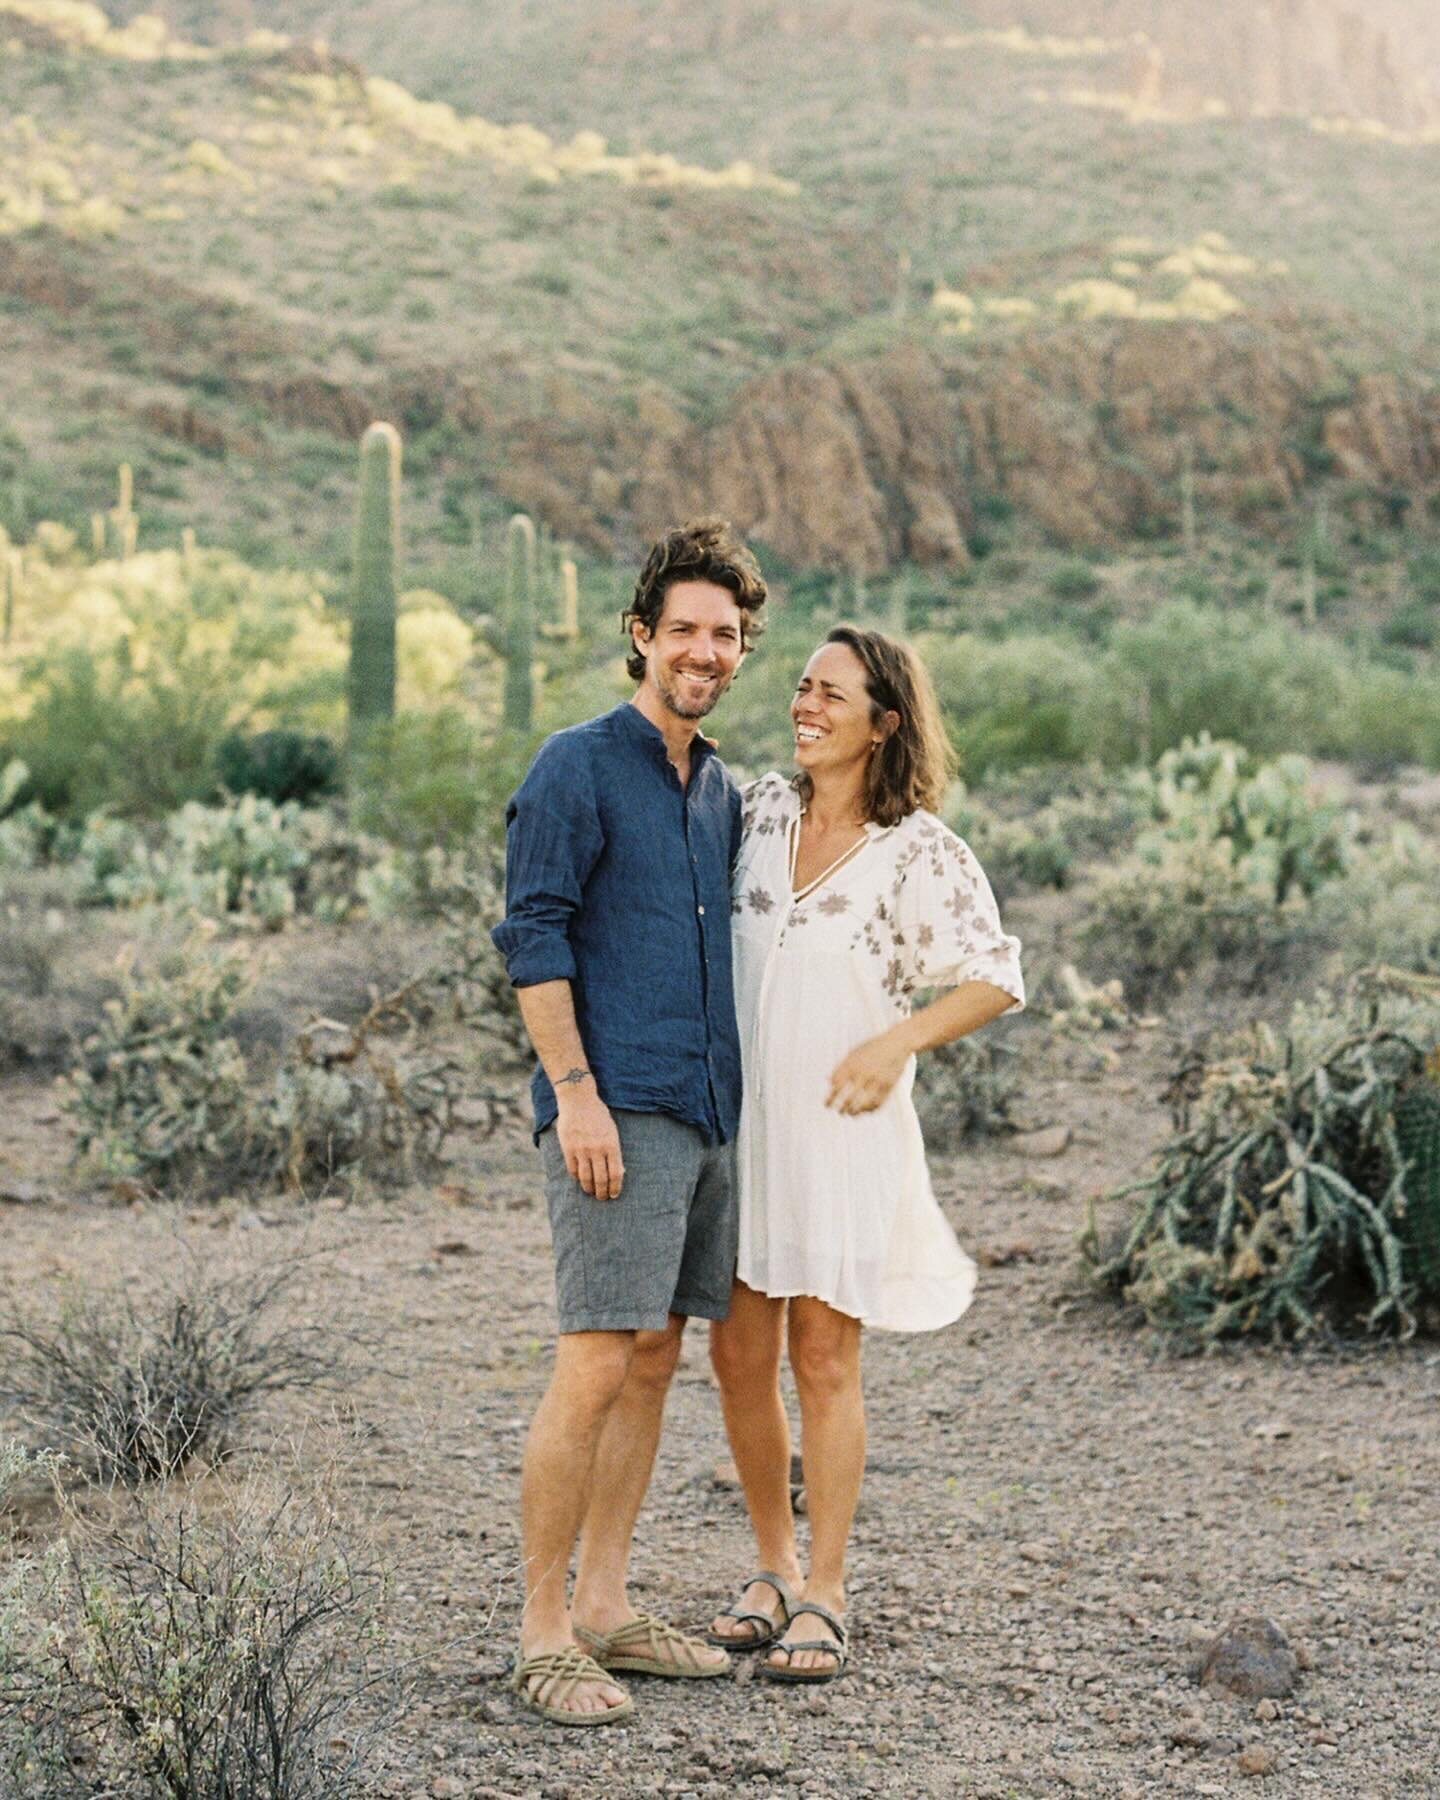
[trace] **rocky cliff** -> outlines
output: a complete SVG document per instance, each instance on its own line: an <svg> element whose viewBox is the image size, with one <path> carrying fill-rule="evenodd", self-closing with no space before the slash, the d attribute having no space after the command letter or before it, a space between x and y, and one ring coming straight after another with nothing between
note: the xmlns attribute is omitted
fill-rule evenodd
<svg viewBox="0 0 1440 1800"><path fill-rule="evenodd" d="M1056 331L984 353L945 354L913 344L857 364L821 363L785 370L752 383L722 422L702 431L660 419L619 483L642 534L699 509L718 509L791 561L875 571L903 557L922 564L963 563L979 509L1014 509L1058 542L1095 547L1177 529L1182 469L1190 464L1198 507L1255 525L1275 524L1320 480L1341 478L1375 506L1423 505L1440 491L1440 391L1379 374L1347 385L1324 353L1290 336L1249 327L1121 326Z"/></svg>

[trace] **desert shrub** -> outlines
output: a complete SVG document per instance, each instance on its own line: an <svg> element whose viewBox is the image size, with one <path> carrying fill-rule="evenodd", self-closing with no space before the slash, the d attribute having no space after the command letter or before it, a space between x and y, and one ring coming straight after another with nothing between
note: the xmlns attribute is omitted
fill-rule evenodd
<svg viewBox="0 0 1440 1800"><path fill-rule="evenodd" d="M233 731L217 746L215 770L220 785L231 795L251 794L279 805L291 802L304 806L335 792L339 786L340 766L338 753L328 736L276 729L248 735Z"/></svg>
<svg viewBox="0 0 1440 1800"><path fill-rule="evenodd" d="M1087 747L1080 728L1083 720L1098 704L1098 660L1074 640L1025 635L992 642L966 633L954 638L924 640L923 651L934 678L948 729L961 754L962 765L968 777L1037 763L1083 761Z"/></svg>
<svg viewBox="0 0 1440 1800"><path fill-rule="evenodd" d="M942 1153L954 1151L972 1137L1004 1134L1016 1130L1013 1109L1019 1095L1019 1058L1016 1046L987 1037L965 1038L925 1053L917 1061L914 1097L928 1149Z"/></svg>
<svg viewBox="0 0 1440 1800"><path fill-rule="evenodd" d="M214 1197L244 1183L282 1183L292 1192L309 1192L346 1172L389 1184L408 1181L432 1168L457 1123L492 1131L514 1111L512 1095L477 1088L452 1053L431 1043L426 1027L442 1005L451 1018L479 1008L493 974L493 948L475 945L480 975L440 957L434 970L375 1000L358 1023L313 1017L297 1034L268 1086L256 1083L232 1033L233 1013L250 988L249 962L238 952L222 954L193 941L142 978L126 968L120 995L106 1004L103 1027L88 1040L61 1105L75 1124L76 1156L90 1158L105 1175L139 1179L156 1190Z"/></svg>
<svg viewBox="0 0 1440 1800"><path fill-rule="evenodd" d="M1434 677L1427 671L1415 672L1368 663L1349 669L1342 680L1339 706L1312 735L1312 745L1318 752L1354 759L1385 770L1411 762L1440 767L1440 708L1436 708Z"/></svg>
<svg viewBox="0 0 1440 1800"><path fill-rule="evenodd" d="M1256 890L1237 883L1227 856L1192 852L1172 855L1159 869L1131 866L1101 881L1088 898L1078 940L1086 968L1104 979L1120 979L1126 997L1143 1009L1162 1003L1202 970L1214 976L1217 988L1248 993L1261 992L1283 974L1304 971L1313 961L1314 949L1307 911L1297 901L1280 908Z"/></svg>
<svg viewBox="0 0 1440 1800"><path fill-rule="evenodd" d="M1110 762L1132 763L1206 733L1245 744L1257 756L1315 746L1340 705L1345 654L1339 647L1293 628L1177 601L1161 607L1145 621L1117 626L1103 661L1103 672L1091 686L1087 717L1076 726L1088 752Z"/></svg>
<svg viewBox="0 0 1440 1800"><path fill-rule="evenodd" d="M1094 597L1103 585L1101 578L1090 564L1079 558L1070 558L1057 565L1048 576L1045 584L1049 593L1058 599L1070 601L1084 600Z"/></svg>
<svg viewBox="0 0 1440 1800"><path fill-rule="evenodd" d="M1343 878L1330 883L1317 895L1313 908L1314 926L1320 939L1348 970L1378 964L1427 973L1440 973L1440 852L1408 825L1395 826L1384 842L1357 856Z"/></svg>
<svg viewBox="0 0 1440 1800"><path fill-rule="evenodd" d="M1434 603L1421 599L1414 599L1406 603L1384 623L1380 634L1383 642L1408 649L1430 649L1440 640L1440 611Z"/></svg>
<svg viewBox="0 0 1440 1800"><path fill-rule="evenodd" d="M170 1186L203 1179L213 1184L244 1163L256 1127L246 1066L228 1029L234 1008L250 986L248 966L238 954L220 955L193 943L146 976L138 976L132 963L121 971L121 994L105 1003L103 1024L83 1045L81 1065L71 1077L61 1106L75 1123L77 1155L94 1159L105 1173Z"/></svg>
<svg viewBox="0 0 1440 1800"><path fill-rule="evenodd" d="M357 1549L324 1500L271 1478L256 1477L207 1500L164 1486L133 1496L106 1519L83 1519L73 1508L31 1606L44 1623L29 1639L26 1664L63 1724L65 1761L75 1785L38 1787L35 1800L57 1800L61 1794L124 1795L129 1800L337 1800L369 1790L364 1770L377 1736L401 1710L403 1679L387 1653L384 1633L385 1571Z"/></svg>
<svg viewBox="0 0 1440 1800"><path fill-rule="evenodd" d="M538 743L533 739L496 738L459 710L443 710L427 715L403 715L375 730L357 757L353 781L355 822L360 829L406 851L418 852L488 836L503 837L505 804L520 782Z"/></svg>
<svg viewBox="0 0 1440 1800"><path fill-rule="evenodd" d="M17 1442L0 1439L0 1792L11 1800L81 1800L85 1790L81 1776L70 1769L64 1708L46 1669L43 1654L48 1624L43 1605L47 1569L43 1560L22 1553L11 1544L6 1515L13 1497L35 1483L54 1484L60 1465L52 1453L34 1454Z"/></svg>
<svg viewBox="0 0 1440 1800"><path fill-rule="evenodd" d="M1075 791L1055 793L1055 781L1047 779L1043 797L1036 803L1029 780L1014 775L987 784L982 794L961 792L947 808L947 820L975 851L999 897L1019 891L1069 887L1080 864L1100 856L1110 857L1132 840L1145 808L1145 799L1133 782L1106 778L1076 786Z"/></svg>
<svg viewBox="0 0 1440 1800"><path fill-rule="evenodd" d="M378 864L361 882L369 909L380 918L405 913L443 921L441 947L425 983L432 1001L442 1002L451 1016L477 1032L482 1053L487 1063L516 1064L530 1060L530 1045L503 959L489 935L504 914L505 878L503 850L481 838L459 852L435 848L417 856L394 855Z"/></svg>
<svg viewBox="0 0 1440 1800"><path fill-rule="evenodd" d="M136 674L122 650L109 655L75 646L35 658L27 672L27 687L34 695L34 705L21 721L3 729L11 751L29 766L32 793L52 812L79 817L108 804L125 813L154 814L205 796L212 786L215 749L228 726L234 702L233 677L214 658L189 659L172 683Z"/></svg>
<svg viewBox="0 0 1440 1800"><path fill-rule="evenodd" d="M138 1303L130 1286L74 1292L52 1322L11 1299L0 1314L0 1342L5 1348L0 1394L66 1452L72 1462L105 1485L168 1478L193 1459L215 1465L231 1451L235 1426L269 1392L337 1386L343 1377L341 1337L329 1325L282 1323L276 1308L309 1267L303 1259L291 1258L257 1271L207 1282L194 1271L152 1301Z"/></svg>
<svg viewBox="0 0 1440 1800"><path fill-rule="evenodd" d="M1083 1246L1099 1283L1138 1304L1152 1324L1191 1343L1232 1335L1305 1336L1355 1327L1408 1334L1415 1327L1415 1301L1423 1278L1426 1300L1440 1293L1440 1070L1433 1047L1440 1030L1440 987L1433 988L1424 1037L1376 1021L1373 1006L1353 999L1332 1012L1323 1044L1303 1055L1295 1037L1280 1039L1261 1025L1213 1058L1197 1057L1172 1083L1174 1135L1159 1150L1155 1172L1114 1198L1135 1199L1134 1217L1119 1244L1103 1250L1093 1223ZM1431 1160L1420 1181L1415 1156L1405 1145L1427 1133ZM1312 1042L1316 1034L1313 1015L1304 1025Z"/></svg>

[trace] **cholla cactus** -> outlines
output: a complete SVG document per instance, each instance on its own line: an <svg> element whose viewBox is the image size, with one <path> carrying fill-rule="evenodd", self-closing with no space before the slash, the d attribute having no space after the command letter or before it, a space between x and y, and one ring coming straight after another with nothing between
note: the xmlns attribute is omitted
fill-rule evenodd
<svg viewBox="0 0 1440 1800"><path fill-rule="evenodd" d="M526 514L514 514L509 525L504 638L506 665L503 716L506 727L517 732L528 732L533 718L534 599L537 540L534 524Z"/></svg>
<svg viewBox="0 0 1440 1800"><path fill-rule="evenodd" d="M396 613L401 457L401 439L394 426L378 421L367 428L361 442L361 482L355 539L348 694L352 735L372 723L394 717L396 683Z"/></svg>

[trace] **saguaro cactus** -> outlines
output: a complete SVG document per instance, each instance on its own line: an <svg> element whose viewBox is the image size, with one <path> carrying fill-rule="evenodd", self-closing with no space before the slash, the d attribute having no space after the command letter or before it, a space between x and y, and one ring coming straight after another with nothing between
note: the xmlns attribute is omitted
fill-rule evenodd
<svg viewBox="0 0 1440 1800"><path fill-rule="evenodd" d="M527 515L517 513L510 521L507 544L508 550L504 636L506 664L503 716L506 727L523 733L530 729L533 715L534 608L537 538L534 524Z"/></svg>
<svg viewBox="0 0 1440 1800"><path fill-rule="evenodd" d="M0 624L0 641L8 648L12 639L15 623L15 616L21 600L24 575L21 551L14 546L7 549L0 548L0 589L3 593L3 620ZM4 534L0 533L0 542Z"/></svg>
<svg viewBox="0 0 1440 1800"><path fill-rule="evenodd" d="M368 724L394 717L396 685L396 604L398 580L401 440L394 426L376 421L366 429L360 444L360 490L354 547L348 692L351 736Z"/></svg>
<svg viewBox="0 0 1440 1800"><path fill-rule="evenodd" d="M132 466L127 462L119 464L117 502L110 515L114 530L115 553L122 561L134 555L138 540L138 520L133 507L134 489Z"/></svg>

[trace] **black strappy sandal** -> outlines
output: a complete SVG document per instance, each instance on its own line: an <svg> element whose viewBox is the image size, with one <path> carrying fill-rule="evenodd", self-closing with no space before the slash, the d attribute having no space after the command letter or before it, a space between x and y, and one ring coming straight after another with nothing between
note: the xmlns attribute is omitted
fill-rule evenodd
<svg viewBox="0 0 1440 1800"><path fill-rule="evenodd" d="M757 1572L747 1580L735 1605L718 1611L716 1617L733 1619L738 1623L752 1623L760 1628L755 1635L747 1638L724 1636L708 1630L704 1635L706 1643L734 1652L747 1652L773 1645L788 1627L796 1604L790 1586L774 1572L763 1570ZM744 1592L756 1582L762 1582L774 1588L780 1603L780 1617L743 1607Z"/></svg>
<svg viewBox="0 0 1440 1800"><path fill-rule="evenodd" d="M835 1640L808 1640L772 1645L772 1649L783 1650L788 1660L784 1665L773 1664L768 1658L761 1661L757 1673L767 1680L798 1685L818 1685L836 1680L845 1672L849 1659L847 1630L842 1621L826 1607L814 1602L803 1601L790 1609L790 1620L808 1613L821 1619L835 1634ZM823 1652L834 1659L833 1666L799 1670L791 1668L789 1658L801 1651Z"/></svg>

